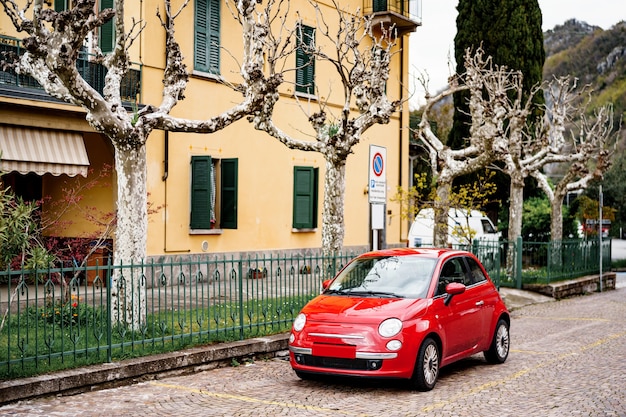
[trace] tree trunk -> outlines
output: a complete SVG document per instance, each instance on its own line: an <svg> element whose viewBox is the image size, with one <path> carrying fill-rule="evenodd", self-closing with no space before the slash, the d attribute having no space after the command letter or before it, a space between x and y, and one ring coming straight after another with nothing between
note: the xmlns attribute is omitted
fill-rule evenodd
<svg viewBox="0 0 626 417"><path fill-rule="evenodd" d="M521 175L517 175L518 171L511 173L510 199L509 216L509 224L508 239L512 241L517 239L517 237L521 236L522 228L523 198L524 184L524 180Z"/></svg>
<svg viewBox="0 0 626 417"><path fill-rule="evenodd" d="M563 250L565 249L562 241L563 239L563 213L562 204L565 194L562 190L559 193L558 186L550 202L551 206L551 242L550 265L553 270L561 270L563 266Z"/></svg>
<svg viewBox="0 0 626 417"><path fill-rule="evenodd" d="M329 259L337 254L341 249L343 245L344 233L344 207L345 185L345 160L340 160L326 155L326 172L324 184L324 198L322 218L322 248L324 256Z"/></svg>
<svg viewBox="0 0 626 417"><path fill-rule="evenodd" d="M508 236L509 242L517 242L517 238L521 236L522 226L523 200L524 180L520 172L517 170L510 174L511 181L510 192L509 223ZM509 244L509 248L507 254L507 273L509 277L513 276L513 272L515 263L515 254L516 256L515 244Z"/></svg>
<svg viewBox="0 0 626 417"><path fill-rule="evenodd" d="M439 178L437 189L437 199L434 208L434 219L433 242L435 247L448 247L448 234L449 234L448 220L450 204L449 200L452 187L452 177L448 175L442 174Z"/></svg>
<svg viewBox="0 0 626 417"><path fill-rule="evenodd" d="M561 241L563 238L563 213L562 204L564 195L558 194L555 193L554 198L550 201L551 205L551 241Z"/></svg>
<svg viewBox="0 0 626 417"><path fill-rule="evenodd" d="M145 140L141 144L124 142L120 143L114 140L115 152L115 165L117 176L117 222L114 252L114 265L119 266L139 265L144 260L146 253L147 219L147 195L146 184L147 170ZM117 323L127 326L133 330L137 330L145 322L146 312L146 303L144 292L146 283L140 268L115 269L112 275L111 288L111 317L113 325Z"/></svg>

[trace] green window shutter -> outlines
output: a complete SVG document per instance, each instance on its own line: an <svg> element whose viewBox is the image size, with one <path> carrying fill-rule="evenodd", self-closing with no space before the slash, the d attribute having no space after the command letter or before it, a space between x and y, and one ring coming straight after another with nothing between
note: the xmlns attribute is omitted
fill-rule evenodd
<svg viewBox="0 0 626 417"><path fill-rule="evenodd" d="M191 204L190 229L211 229L211 169L212 161L210 156L192 156L191 161Z"/></svg>
<svg viewBox="0 0 626 417"><path fill-rule="evenodd" d="M296 91L301 93L314 94L315 90L314 80L315 76L315 60L302 49L301 45L305 44L312 48L315 48L315 32L313 27L305 26L303 24L298 32L298 43L299 45L296 51Z"/></svg>
<svg viewBox="0 0 626 417"><path fill-rule="evenodd" d="M210 23L209 30L209 63L210 61L209 72L215 74L219 74L220 40L220 0L210 0L210 6L209 23Z"/></svg>
<svg viewBox="0 0 626 417"><path fill-rule="evenodd" d="M66 0L54 0L54 10L57 12L61 12L66 10L67 8Z"/></svg>
<svg viewBox="0 0 626 417"><path fill-rule="evenodd" d="M219 74L220 24L220 0L196 0L194 31L194 69L215 74Z"/></svg>
<svg viewBox="0 0 626 417"><path fill-rule="evenodd" d="M114 23L115 17L100 27L99 47L103 53L107 53L113 51L114 47ZM114 7L114 0L101 0L100 6L100 10Z"/></svg>
<svg viewBox="0 0 626 417"><path fill-rule="evenodd" d="M197 0L196 3L194 30L195 35L194 44L194 68L203 71L208 71L208 63L207 54L209 41L207 37L206 31L208 24L208 0Z"/></svg>
<svg viewBox="0 0 626 417"><path fill-rule="evenodd" d="M221 187L220 228L227 229L237 229L237 210L238 164L238 159L221 159Z"/></svg>
<svg viewBox="0 0 626 417"><path fill-rule="evenodd" d="M294 192L293 215L293 227L298 229L307 228L313 228L317 227L317 207L318 169L311 167L294 167Z"/></svg>

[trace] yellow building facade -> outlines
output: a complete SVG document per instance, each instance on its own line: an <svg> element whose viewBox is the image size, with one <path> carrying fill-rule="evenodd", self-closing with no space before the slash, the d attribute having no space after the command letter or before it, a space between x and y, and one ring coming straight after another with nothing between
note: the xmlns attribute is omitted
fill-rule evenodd
<svg viewBox="0 0 626 417"><path fill-rule="evenodd" d="M147 255L153 257L193 254L315 250L321 248L321 235L325 166L324 157L318 153L291 150L264 132L257 131L244 119L214 134L200 134L153 131L147 141L149 218ZM96 237L115 210L115 172L105 175L113 164L113 147L104 136L96 132L86 123L83 109L52 99L31 80L10 72L0 72L0 146L3 152L1 166L3 183L27 199L44 199L44 219L64 206L60 220L45 230L46 234L64 237ZM372 247L371 212L368 191L371 168L370 144L384 148L387 196L384 211L384 229L380 232L382 246L404 245L408 226L400 217L400 205L389 200L399 186L408 187L409 180L408 41L408 34L420 24L417 0L393 1L352 0L340 3L343 9L373 14L378 22L395 23L400 30L386 91L391 100L406 99L401 111L395 113L387 125L376 125L367 130L346 161L344 249ZM242 97L224 84L238 83L242 52L241 26L232 16L233 5L223 0L191 0L176 19L176 34L190 75L185 97L173 110L172 116L201 120L216 116L240 101ZM166 37L155 12L163 9L163 0L126 0L125 21L141 20L146 24L131 48L132 71L124 93L131 112L135 96L139 106L161 103ZM292 136L306 140L315 139L306 114L319 110L320 101L333 113L338 113L343 105L342 85L330 65L317 62L313 73L286 72L275 114L275 124ZM290 1L288 24L295 22L298 12L304 26L315 29L319 21L307 0ZM0 50L19 51L19 37L4 12L0 17ZM313 212L304 213L297 197L297 178L314 173L305 206ZM336 24L337 13L331 1L317 1L328 25ZM53 145L55 136L65 145L58 160L50 161L36 157L36 148L48 156L61 145ZM317 95L307 93L296 81L297 75L314 81ZM316 46L333 52L335 46L321 36L315 36ZM106 34L98 33L89 40L106 50ZM81 64L90 76L97 71L86 54ZM71 192L76 189L81 199L73 205L63 202ZM71 7L70 0L53 1L47 7L55 8ZM18 151L8 148L26 143L32 150ZM113 0L100 0L97 7L111 7ZM174 0L172 10L178 10L184 1Z"/></svg>

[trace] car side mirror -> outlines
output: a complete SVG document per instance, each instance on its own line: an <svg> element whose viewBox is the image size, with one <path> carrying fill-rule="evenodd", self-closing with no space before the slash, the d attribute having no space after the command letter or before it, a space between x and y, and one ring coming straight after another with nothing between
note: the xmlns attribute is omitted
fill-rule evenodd
<svg viewBox="0 0 626 417"><path fill-rule="evenodd" d="M450 302L453 297L453 296L461 294L465 292L466 288L467 287L463 284L455 282L451 282L453 283L449 283L446 287L446 291L447 295L444 301L444 305L448 306Z"/></svg>
<svg viewBox="0 0 626 417"><path fill-rule="evenodd" d="M326 290L330 284L332 280L333 279L327 279L329 280L324 280L322 283L322 291Z"/></svg>

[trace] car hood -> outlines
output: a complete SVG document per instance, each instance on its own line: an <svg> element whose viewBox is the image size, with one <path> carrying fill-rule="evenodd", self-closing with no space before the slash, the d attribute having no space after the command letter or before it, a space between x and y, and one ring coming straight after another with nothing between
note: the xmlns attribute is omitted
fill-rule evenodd
<svg viewBox="0 0 626 417"><path fill-rule="evenodd" d="M390 317L394 317L404 321L422 315L430 304L428 299L398 299L367 297L363 298L329 295L320 295L305 306L302 311L307 315L307 321L326 322L358 322L363 323L370 322L375 323Z"/></svg>

